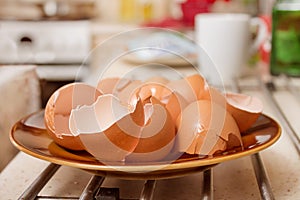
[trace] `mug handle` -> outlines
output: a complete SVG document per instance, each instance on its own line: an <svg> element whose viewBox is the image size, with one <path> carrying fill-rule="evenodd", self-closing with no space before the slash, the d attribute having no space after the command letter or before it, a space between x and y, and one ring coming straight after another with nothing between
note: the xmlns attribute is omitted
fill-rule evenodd
<svg viewBox="0 0 300 200"><path fill-rule="evenodd" d="M258 50L261 45L267 37L268 35L268 31L267 26L264 22L263 20L258 17L253 17L255 18L251 18L250 23L251 27L258 27L258 31L256 36L251 46L250 47L250 55L254 55Z"/></svg>

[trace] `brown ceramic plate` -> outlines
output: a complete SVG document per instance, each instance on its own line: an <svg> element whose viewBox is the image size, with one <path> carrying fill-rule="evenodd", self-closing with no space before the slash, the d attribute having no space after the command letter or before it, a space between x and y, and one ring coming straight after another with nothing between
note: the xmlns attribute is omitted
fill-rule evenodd
<svg viewBox="0 0 300 200"><path fill-rule="evenodd" d="M210 157L201 157L183 154L174 161L166 161L134 164L126 163L115 163L112 165L106 165L97 160L85 151L71 151L57 145L48 135L45 129L43 120L44 110L30 115L17 122L12 129L10 137L13 144L20 150L34 157L54 163L83 169L98 175L115 177L127 179L157 179L181 176L205 170L212 167L217 164L226 161L235 159L256 153L268 147L277 141L281 133L281 129L278 123L268 116L262 114L256 123L248 130L242 136L243 143L245 148L243 150L237 149L226 152Z"/></svg>

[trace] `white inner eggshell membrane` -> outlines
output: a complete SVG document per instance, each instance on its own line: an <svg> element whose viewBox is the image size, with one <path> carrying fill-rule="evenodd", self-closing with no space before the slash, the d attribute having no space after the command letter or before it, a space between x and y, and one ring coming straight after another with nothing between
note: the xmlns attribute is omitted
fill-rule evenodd
<svg viewBox="0 0 300 200"><path fill-rule="evenodd" d="M236 108L241 109L239 110L244 110L251 113L257 113L262 112L263 108L262 102L257 98L250 96L242 94L231 93L227 93L226 95L226 99L229 104Z"/></svg>
<svg viewBox="0 0 300 200"><path fill-rule="evenodd" d="M70 120L70 129L73 135L76 136L80 134L85 134L98 133L102 132L106 130L118 121L131 113L128 108L128 106L122 105L118 99L114 96L110 94L99 96L95 103L89 106L84 106L76 108L71 111ZM134 132L128 134L136 135ZM129 130L132 131L134 130Z"/></svg>
<svg viewBox="0 0 300 200"><path fill-rule="evenodd" d="M227 93L226 95L227 105L227 109L232 115L235 119L238 125L240 130L242 133L248 129L253 125L260 115L261 111L262 113L263 107L262 102L258 99L257 98L242 94L231 93Z"/></svg>

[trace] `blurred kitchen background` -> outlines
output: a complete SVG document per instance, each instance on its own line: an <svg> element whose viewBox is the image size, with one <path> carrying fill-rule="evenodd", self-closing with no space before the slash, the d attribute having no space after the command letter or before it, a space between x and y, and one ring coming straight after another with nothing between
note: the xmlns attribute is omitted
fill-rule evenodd
<svg viewBox="0 0 300 200"><path fill-rule="evenodd" d="M8 137L11 126L22 117L44 107L50 95L59 87L70 82L83 80L91 75L101 67L101 57L105 56L104 52L92 51L97 45L114 35L141 27L155 27L166 28L178 31L193 38L194 28L194 17L197 13L212 12L230 12L247 13L253 16L263 17L270 24L271 13L274 1L270 0L150 0L28 0L0 0L0 91L1 95L0 106L0 172L18 151L11 144ZM257 55L253 62L268 61L266 57L270 49L262 49L262 53ZM116 46L109 46L112 50L120 47Z"/></svg>

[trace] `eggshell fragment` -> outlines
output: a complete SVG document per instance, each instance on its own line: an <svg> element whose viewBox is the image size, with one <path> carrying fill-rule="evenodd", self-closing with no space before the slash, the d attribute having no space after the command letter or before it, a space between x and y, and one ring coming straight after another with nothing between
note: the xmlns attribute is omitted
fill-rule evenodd
<svg viewBox="0 0 300 200"><path fill-rule="evenodd" d="M127 106L122 104L117 98L112 95L108 94L99 97L95 103L89 106L84 106L72 110L70 117L70 129L73 135L79 137L86 150L90 153L97 159L103 162L124 161L125 157L135 149L139 141L142 126L144 125L144 121L143 106L139 100L134 110L129 110Z"/></svg>
<svg viewBox="0 0 300 200"><path fill-rule="evenodd" d="M201 96L199 96L199 100L208 100L221 106L225 108L226 106L226 99L224 95L221 91L214 87L208 86L201 94Z"/></svg>
<svg viewBox="0 0 300 200"><path fill-rule="evenodd" d="M69 129L69 116L72 109L82 105L91 105L101 94L98 90L93 87L83 83L72 83L64 86L55 91L51 96L48 101L45 108L45 112L44 119L48 134L53 138L56 143L60 145L69 149L76 150L83 150L84 148L78 137L74 137L71 133Z"/></svg>
<svg viewBox="0 0 300 200"><path fill-rule="evenodd" d="M176 124L176 120L178 116L181 112L188 104L187 100L178 93L176 92L178 91L173 91L166 86L160 83L155 83L149 82L142 85L141 86L139 92L138 90L138 95L140 96L143 101L145 101L151 98L155 99L161 103L167 110L170 114L173 120L174 124Z"/></svg>
<svg viewBox="0 0 300 200"><path fill-rule="evenodd" d="M148 83L144 83L140 86L139 95L140 96L142 100L144 100L150 97L154 97L159 100L161 100L166 93L171 93L165 85L159 83L155 83L149 82Z"/></svg>
<svg viewBox="0 0 300 200"><path fill-rule="evenodd" d="M147 79L143 84L139 93L142 99L145 99L151 96L152 96L160 100L162 100L163 97L168 95L168 94L172 92L165 86L169 83L169 80L163 77L154 77Z"/></svg>
<svg viewBox="0 0 300 200"><path fill-rule="evenodd" d="M243 94L231 93L227 93L226 96L227 104L227 108L228 110L233 116L236 121L241 132L243 132L250 128L255 122L263 111L263 105L261 101L258 98L250 96Z"/></svg>
<svg viewBox="0 0 300 200"><path fill-rule="evenodd" d="M207 92L209 86L205 79L199 74L193 74L195 75L187 76L185 79L189 84L191 86L197 97L197 99L201 99Z"/></svg>
<svg viewBox="0 0 300 200"><path fill-rule="evenodd" d="M147 111L152 113L144 114L150 116L151 116L146 123L142 130L139 142L132 154L131 154L126 157L126 161L133 162L139 162L156 161L161 160L167 156L170 152L174 146L175 134L175 125L173 121L171 116L164 106L156 99L153 96L151 99L151 104L149 104L153 109L147 109Z"/></svg>
<svg viewBox="0 0 300 200"><path fill-rule="evenodd" d="M186 79L182 79L178 80L171 81L166 85L167 89L162 93L164 93L166 97L167 96L171 95L171 93L176 91L176 93L181 95L186 101L188 104L197 100L197 91L194 91L194 89Z"/></svg>
<svg viewBox="0 0 300 200"><path fill-rule="evenodd" d="M176 92L171 93L171 95L167 97L167 100L162 100L163 102L167 101L165 106L168 111L170 114L173 120L174 124L176 124L176 121L178 117L181 113L188 105L187 101L179 94L175 91ZM177 126L176 128L178 128Z"/></svg>
<svg viewBox="0 0 300 200"><path fill-rule="evenodd" d="M175 92L185 99L185 101L189 104L195 101L202 99L210 99L210 92L209 90L210 88L208 84L204 78L199 74L193 74L195 75L188 76L182 79L171 81L166 85L170 92L166 92L166 90L164 95L169 96L171 92Z"/></svg>
<svg viewBox="0 0 300 200"><path fill-rule="evenodd" d="M178 117L177 124L179 128L177 133L176 144L176 148L181 152L185 152L189 154L212 155L219 151L223 151L229 146L231 147L242 146L241 136L237 125L234 119L229 112L227 112L225 108L217 104L207 100L200 100L190 104L183 110L182 114ZM233 137L236 139L229 140Z"/></svg>

